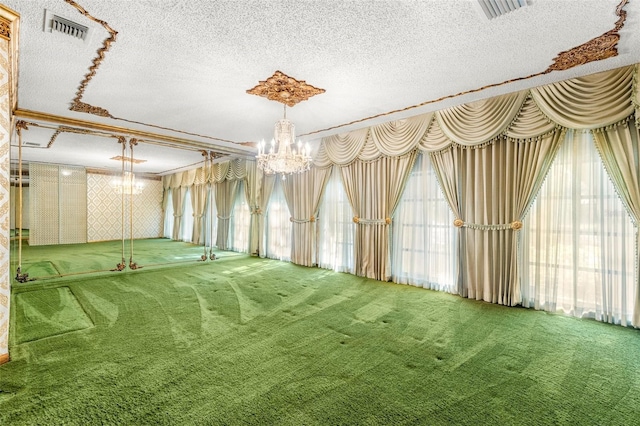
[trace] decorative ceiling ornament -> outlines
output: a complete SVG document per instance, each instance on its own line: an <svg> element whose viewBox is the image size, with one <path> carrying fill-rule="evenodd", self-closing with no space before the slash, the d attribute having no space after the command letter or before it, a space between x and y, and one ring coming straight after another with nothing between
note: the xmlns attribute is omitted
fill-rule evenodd
<svg viewBox="0 0 640 426"><path fill-rule="evenodd" d="M86 74L79 87L69 109L73 111L91 114L104 117L113 118L109 111L104 108L90 105L81 101L87 85L96 74L98 68L104 59L106 53L110 48L112 43L116 41L116 37L118 32L111 28L107 22L103 20L95 18L80 5L72 0L65 0L65 2L76 8L79 13L91 20L103 26L103 28L110 34L103 42L103 46L97 52L98 56L92 60L92 64L89 68L89 73Z"/></svg>
<svg viewBox="0 0 640 426"><path fill-rule="evenodd" d="M268 150L263 139L258 145L257 166L267 174L281 174L284 180L287 174L299 173L309 170L312 162L308 142L304 148L299 140L295 146L295 126L286 117L286 106L293 107L298 103L318 94L325 93L324 89L317 88L302 81L288 76L280 71L276 71L273 75L253 88L245 91L249 94L265 97L270 100L276 101L284 104L284 117L275 124L274 137Z"/></svg>
<svg viewBox="0 0 640 426"><path fill-rule="evenodd" d="M255 87L246 91L246 93L264 97L270 100L279 102L291 107L302 101L309 99L311 97L325 92L325 90L308 84L303 80L298 80L285 74L280 71L276 71L271 77L264 81L260 81Z"/></svg>
<svg viewBox="0 0 640 426"><path fill-rule="evenodd" d="M258 145L257 167L262 170L266 174L282 174L283 181L287 174L300 173L309 170L312 162L310 154L310 148L308 142L304 148L299 140L295 146L295 126L286 117L286 105L284 105L284 118L279 120L275 125L274 137L271 142L268 152L263 139Z"/></svg>
<svg viewBox="0 0 640 426"><path fill-rule="evenodd" d="M554 58L554 62L545 72L566 70L580 65L613 57L618 56L617 44L620 38L619 32L622 28L626 19L627 12L623 10L629 0L622 0L616 9L616 14L619 18L616 23L613 29L603 34L569 50L561 52Z"/></svg>

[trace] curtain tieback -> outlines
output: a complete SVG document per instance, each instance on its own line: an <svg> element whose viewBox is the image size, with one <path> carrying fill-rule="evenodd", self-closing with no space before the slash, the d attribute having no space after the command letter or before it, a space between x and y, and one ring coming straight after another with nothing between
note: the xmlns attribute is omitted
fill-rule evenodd
<svg viewBox="0 0 640 426"><path fill-rule="evenodd" d="M257 206L250 208L250 214L262 215L261 214L263 213L261 209Z"/></svg>
<svg viewBox="0 0 640 426"><path fill-rule="evenodd" d="M384 219L364 219L357 216L353 216L353 222L357 224L364 225L388 225L392 223L392 219L388 217Z"/></svg>
<svg viewBox="0 0 640 426"><path fill-rule="evenodd" d="M297 223L312 223L316 221L315 215L314 217L313 215L308 219L296 219L292 217L290 217L290 222Z"/></svg>
<svg viewBox="0 0 640 426"><path fill-rule="evenodd" d="M523 225L521 221L517 220L507 224L491 224L489 225L477 224L465 222L461 219L455 219L453 223L457 228L466 227L471 229L488 231L505 230L511 229L517 231L521 229Z"/></svg>
<svg viewBox="0 0 640 426"><path fill-rule="evenodd" d="M173 214L174 218L178 218L182 217L182 214L174 214L176 213Z"/></svg>
<svg viewBox="0 0 640 426"><path fill-rule="evenodd" d="M194 213L191 215L195 218L202 218L203 216L203 214L198 214Z"/></svg>
<svg viewBox="0 0 640 426"><path fill-rule="evenodd" d="M217 218L223 220L228 220L232 217L230 216L223 216L217 215Z"/></svg>

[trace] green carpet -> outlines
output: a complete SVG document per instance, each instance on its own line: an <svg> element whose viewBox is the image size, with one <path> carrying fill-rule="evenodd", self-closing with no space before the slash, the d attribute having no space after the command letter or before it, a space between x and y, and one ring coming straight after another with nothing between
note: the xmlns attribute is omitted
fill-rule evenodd
<svg viewBox="0 0 640 426"><path fill-rule="evenodd" d="M84 276L15 285L13 289L11 362L0 367L0 425L87 425L115 424L132 425L237 425L337 425L344 424L387 425L556 425L637 425L640 417L640 336L637 330L523 309L503 307L436 292L246 256L230 256L217 261L88 277ZM86 314L91 323L76 324L76 331L50 330L26 339L20 336L35 312L79 320Z"/></svg>
<svg viewBox="0 0 640 426"><path fill-rule="evenodd" d="M15 299L18 320L15 327L16 343L23 343L86 328L92 326L92 322L86 315L73 294L68 287L59 287L19 293L15 295Z"/></svg>

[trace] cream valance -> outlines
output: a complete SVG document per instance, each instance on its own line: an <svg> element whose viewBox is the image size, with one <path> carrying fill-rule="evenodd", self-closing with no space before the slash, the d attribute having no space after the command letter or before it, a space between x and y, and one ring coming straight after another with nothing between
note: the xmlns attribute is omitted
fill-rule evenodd
<svg viewBox="0 0 640 426"><path fill-rule="evenodd" d="M163 185L164 189L184 187L188 187L194 185L199 185L211 182L218 183L227 180L233 180L244 179L247 175L247 168L251 163L244 159L234 159L231 160L213 164L211 168L204 166L198 168L163 176Z"/></svg>
<svg viewBox="0 0 640 426"><path fill-rule="evenodd" d="M427 152L440 151L452 145L475 146L493 141L502 136L514 139L536 139L548 134L558 127L577 129L588 129L601 128L618 122L632 115L635 109L637 123L640 127L640 113L638 64L618 69L564 81L532 89L478 101L406 119L394 121L350 132L323 138L314 161L315 167L324 168L334 165L345 166L356 160L372 161L382 156L401 156L415 149Z"/></svg>
<svg viewBox="0 0 640 426"><path fill-rule="evenodd" d="M436 117L444 134L453 142L459 145L471 146L488 142L506 130L512 122L521 108L527 95L526 91L505 95L465 104L436 112Z"/></svg>
<svg viewBox="0 0 640 426"><path fill-rule="evenodd" d="M531 89L532 96L538 106L549 119L564 127L572 129L590 129L602 127L618 122L632 114L634 110L632 99L633 74L635 66L626 67L560 82Z"/></svg>

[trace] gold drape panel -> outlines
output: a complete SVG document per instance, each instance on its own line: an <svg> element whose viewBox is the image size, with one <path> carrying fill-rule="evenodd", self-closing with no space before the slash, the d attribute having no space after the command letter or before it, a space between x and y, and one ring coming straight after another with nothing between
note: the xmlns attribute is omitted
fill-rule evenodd
<svg viewBox="0 0 640 426"><path fill-rule="evenodd" d="M531 89L531 93L535 101L547 117L556 123L567 128L576 129L589 129L606 126L618 122L632 114L634 108L632 100L632 90L634 65L626 67L560 82L549 85Z"/></svg>
<svg viewBox="0 0 640 426"><path fill-rule="evenodd" d="M461 145L478 145L492 140L505 130L513 120L520 109L528 93L523 91L513 94L509 94L461 105L436 112L436 118L443 132L451 141Z"/></svg>
<svg viewBox="0 0 640 426"><path fill-rule="evenodd" d="M174 220L172 236L172 240L181 240L180 232L183 209L184 199L188 187L178 186L171 188L172 194L172 201Z"/></svg>
<svg viewBox="0 0 640 426"><path fill-rule="evenodd" d="M191 204L193 212L194 222L193 220L192 243L197 244L201 244L202 242L203 217L206 204L208 184L203 183L191 186Z"/></svg>
<svg viewBox="0 0 640 426"><path fill-rule="evenodd" d="M636 227L636 297L632 322L635 327L640 327L640 272L638 268L640 257L638 250L640 238L637 227L640 221L640 130L629 120L619 124L619 125L597 130L593 132L596 146L601 155L602 160L615 188L629 213Z"/></svg>
<svg viewBox="0 0 640 426"><path fill-rule="evenodd" d="M446 197L456 217L460 231L460 274L458 278L458 291L463 296L505 305L514 305L520 303L519 270L517 254L517 234L523 217L538 191L551 164L564 133L559 129L537 139L525 141L502 137L494 142L481 148L473 149L456 145L446 150L431 154L433 164Z"/></svg>
<svg viewBox="0 0 640 426"><path fill-rule="evenodd" d="M330 168L320 169L313 166L309 171L299 174L288 176L284 182L283 188L285 197L291 215L292 227L291 262L306 266L313 266L315 262L316 225L320 199L331 172Z"/></svg>
<svg viewBox="0 0 640 426"><path fill-rule="evenodd" d="M353 211L356 228L354 244L354 262L356 275L387 281L391 278L390 261L390 225L398 202L416 156L415 150L404 156L400 157L381 157L374 161L367 162L357 161L341 168L345 190Z"/></svg>
<svg viewBox="0 0 640 426"><path fill-rule="evenodd" d="M275 181L275 175L265 175L262 171L258 169L255 161L247 161L246 166L246 175L245 179L246 185L246 189L245 193L247 202L249 206L251 215L250 220L250 227L249 254L265 254L264 239L264 228L265 212Z"/></svg>
<svg viewBox="0 0 640 426"><path fill-rule="evenodd" d="M215 184L216 186L215 199L217 211L217 233L216 246L222 250L229 250L229 239L230 219L232 214L238 187L239 179L234 179L232 180L224 180Z"/></svg>

